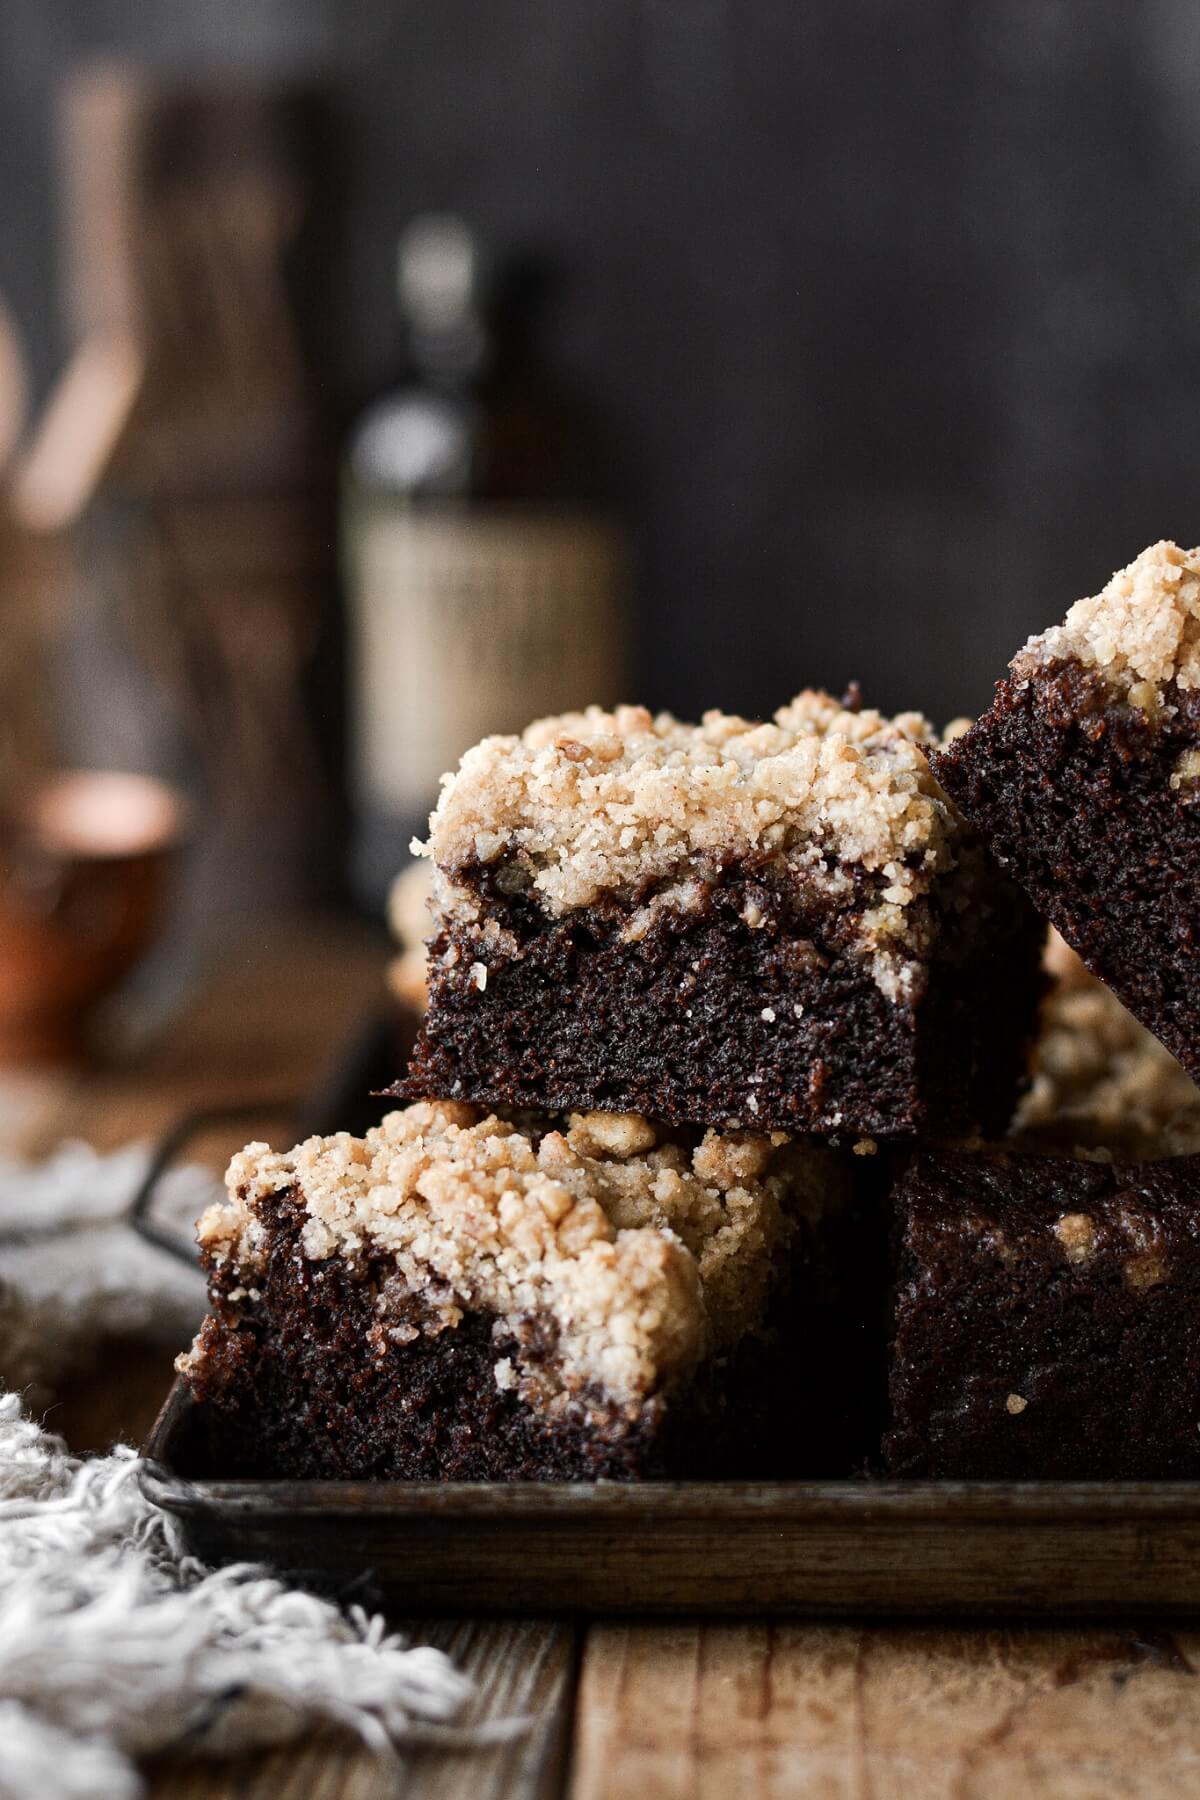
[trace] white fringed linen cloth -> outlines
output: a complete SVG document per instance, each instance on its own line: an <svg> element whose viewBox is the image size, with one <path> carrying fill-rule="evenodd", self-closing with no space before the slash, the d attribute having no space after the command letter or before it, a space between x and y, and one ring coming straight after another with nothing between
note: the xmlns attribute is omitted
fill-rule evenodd
<svg viewBox="0 0 1200 1800"><path fill-rule="evenodd" d="M18 1393L0 1391L0 1800L132 1800L143 1792L137 1762L172 1747L207 1756L288 1743L323 1725L342 1727L382 1757L409 1743L477 1744L523 1728L519 1720L460 1731L453 1724L474 1690L436 1648L406 1646L381 1620L289 1588L260 1568L244 1565L210 1570L183 1553L175 1524L142 1497L133 1449L81 1460L33 1420ZM168 1329L183 1342L203 1301L199 1277L135 1237L122 1218L146 1164L141 1150L105 1158L73 1145L38 1171L0 1165L0 1389L13 1383L60 1379L71 1361L97 1348L107 1330ZM192 1217L206 1178L184 1170L173 1205ZM13 1238L14 1227L32 1221L39 1235Z"/></svg>
<svg viewBox="0 0 1200 1800"><path fill-rule="evenodd" d="M151 1245L130 1227L127 1214L148 1167L148 1152L136 1145L103 1156L81 1142L66 1143L40 1166L0 1157L0 1389L23 1391L31 1414L48 1404L65 1378L96 1355L107 1337L146 1338L170 1347L187 1344L204 1314L205 1286L200 1272ZM194 1222L217 1190L212 1174L193 1166L171 1171L159 1185L154 1218L186 1244L193 1238Z"/></svg>

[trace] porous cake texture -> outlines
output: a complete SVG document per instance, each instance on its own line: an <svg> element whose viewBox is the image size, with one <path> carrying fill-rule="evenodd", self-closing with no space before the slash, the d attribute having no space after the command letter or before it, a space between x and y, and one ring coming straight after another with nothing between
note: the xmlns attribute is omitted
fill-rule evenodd
<svg viewBox="0 0 1200 1800"><path fill-rule="evenodd" d="M1002 1124L1011 1110L1037 989L1037 924L1017 893L997 873L929 772L934 732L916 713L893 718L806 691L764 724L714 712L694 726L635 707L567 715L476 745L446 782L423 849L436 864L429 1015L403 1096L437 1092L483 1103L648 1111L673 1121L863 1135ZM983 1028L982 1009L1002 986L1007 1006Z"/></svg>
<svg viewBox="0 0 1200 1800"><path fill-rule="evenodd" d="M1093 597L1075 603L1063 624L1032 638L1014 660L987 714L932 759L940 783L1006 868L1092 971L1194 1077L1200 1074L1200 631L1200 554L1164 541L1146 550Z"/></svg>
<svg viewBox="0 0 1200 1800"><path fill-rule="evenodd" d="M925 1149L914 1152L892 1195L894 1257L885 1466L894 1475L957 1479L1159 1479L1200 1476L1200 1158L1191 1155L1133 1165L1066 1157Z"/></svg>
<svg viewBox="0 0 1200 1800"><path fill-rule="evenodd" d="M734 1451L752 1458L769 1390L774 1431L789 1427L800 1444L815 1403L798 1383L797 1354L838 1296L827 1255L832 1231L849 1218L850 1182L835 1155L782 1137L708 1131L682 1138L639 1117L597 1113L564 1119L502 1118L458 1103L425 1102L394 1113L364 1137L316 1138L283 1155L254 1144L231 1162L227 1199L202 1217L199 1234L213 1310L180 1368L208 1413L226 1463L273 1473L489 1478L646 1473L719 1468Z"/></svg>

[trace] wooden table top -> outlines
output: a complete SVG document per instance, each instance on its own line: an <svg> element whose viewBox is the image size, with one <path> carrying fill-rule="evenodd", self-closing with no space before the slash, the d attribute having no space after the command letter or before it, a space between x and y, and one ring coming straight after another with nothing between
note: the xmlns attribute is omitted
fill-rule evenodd
<svg viewBox="0 0 1200 1800"><path fill-rule="evenodd" d="M164 1758L150 1772L155 1800L379 1800L401 1794L420 1800L568 1797L572 1800L724 1800L730 1796L995 1800L1017 1793L1053 1797L1164 1796L1200 1790L1200 1632L1122 1627L903 1628L745 1622L573 1625L517 1621L395 1621L414 1638L444 1646L479 1684L474 1719L528 1714L533 1724L523 1739L477 1753L420 1750L387 1769L341 1739L216 1764ZM36 1157L70 1135L104 1148L154 1136L194 1106L307 1090L382 990L383 947L377 937L349 924L267 925L221 966L158 1043L130 1066L79 1077L0 1076L0 1150ZM76 1383L50 1421L78 1447L102 1446L118 1434L139 1442L169 1381L167 1362L115 1345L102 1370Z"/></svg>

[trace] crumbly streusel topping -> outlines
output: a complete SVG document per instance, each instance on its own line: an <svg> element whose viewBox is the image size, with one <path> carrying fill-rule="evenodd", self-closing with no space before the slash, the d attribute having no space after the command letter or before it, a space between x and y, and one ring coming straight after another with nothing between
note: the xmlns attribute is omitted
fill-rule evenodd
<svg viewBox="0 0 1200 1800"><path fill-rule="evenodd" d="M1014 666L1015 673L1023 673L1026 661L1070 657L1096 669L1134 705L1153 711L1161 701L1164 686L1174 680L1184 690L1200 685L1200 549L1184 550L1171 541L1161 541L1145 549L1130 565L1116 572L1098 595L1078 600L1067 613L1064 623L1030 639Z"/></svg>
<svg viewBox="0 0 1200 1800"><path fill-rule="evenodd" d="M1074 952L1052 931L1046 962L1056 984L1043 1005L1042 1029L1035 1053L1033 1082L1017 1113L1014 1130L1134 1157L1200 1152L1200 1090L1160 1042L1137 1022L1106 987L1090 975Z"/></svg>
<svg viewBox="0 0 1200 1800"><path fill-rule="evenodd" d="M937 874L952 865L961 823L929 770L925 752L937 742L930 725L917 713L889 719L872 710L847 711L828 695L808 690L763 724L712 711L696 726L633 705L539 720L518 737L490 737L466 753L456 774L446 777L426 845L413 846L433 858L440 873L438 905L470 914L473 896L455 877L477 865L501 865L501 883L534 896L553 918L594 903L604 895L656 891L630 929L647 929L657 907L697 905L704 883L750 852L774 860L807 882L837 893L849 889L848 867L879 876L878 900L863 922L863 951L884 956L877 974L885 987L909 924L908 910Z"/></svg>
<svg viewBox="0 0 1200 1800"><path fill-rule="evenodd" d="M828 1155L777 1138L710 1132L690 1151L635 1115L573 1116L565 1130L541 1132L456 1103L422 1102L391 1114L361 1140L345 1135L311 1139L285 1155L255 1143L234 1157L227 1175L228 1198L200 1219L199 1242L249 1290L266 1246L258 1208L271 1195L295 1189L309 1213L302 1244L309 1257L387 1255L405 1289L423 1300L431 1332L455 1326L468 1308L490 1310L516 1330L524 1320L547 1319L557 1330L555 1373L559 1395L599 1387L618 1405L631 1406L761 1321L773 1275L802 1214L828 1205ZM545 1401L545 1370L527 1379L530 1398Z"/></svg>

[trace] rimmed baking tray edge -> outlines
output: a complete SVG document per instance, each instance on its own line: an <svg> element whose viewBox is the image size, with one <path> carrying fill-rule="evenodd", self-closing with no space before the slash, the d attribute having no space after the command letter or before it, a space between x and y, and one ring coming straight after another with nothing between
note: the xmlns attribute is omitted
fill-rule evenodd
<svg viewBox="0 0 1200 1800"><path fill-rule="evenodd" d="M672 1615L875 1617L1183 1617L1200 1615L1200 1483L997 1483L818 1481L797 1483L497 1484L235 1480L188 1476L179 1466L195 1403L182 1380L175 1381L144 1447L142 1491L177 1521L187 1548L205 1561L260 1561L321 1589L415 1612L583 1616Z"/></svg>

